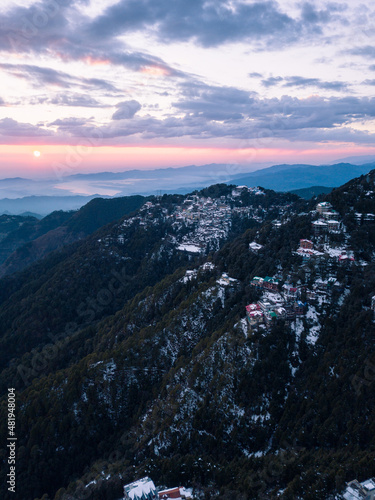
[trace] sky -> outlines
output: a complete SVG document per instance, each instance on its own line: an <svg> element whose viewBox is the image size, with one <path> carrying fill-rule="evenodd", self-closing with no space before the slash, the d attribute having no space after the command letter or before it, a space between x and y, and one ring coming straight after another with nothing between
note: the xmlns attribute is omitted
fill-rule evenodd
<svg viewBox="0 0 375 500"><path fill-rule="evenodd" d="M272 163L326 163L346 156L375 154L375 5L369 1L328 2L324 1L182 0L2 0L0 10L0 177L70 175L80 172L114 171L212 163L227 163L247 170Z"/></svg>

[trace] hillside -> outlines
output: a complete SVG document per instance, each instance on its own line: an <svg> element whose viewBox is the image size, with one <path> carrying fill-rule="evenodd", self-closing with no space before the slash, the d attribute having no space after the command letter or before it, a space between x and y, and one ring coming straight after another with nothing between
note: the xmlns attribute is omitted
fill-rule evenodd
<svg viewBox="0 0 375 500"><path fill-rule="evenodd" d="M333 189L333 188L321 186L313 186L311 187L305 188L289 191L293 194L295 194L307 200L308 200L314 197L318 197L319 195L326 194L330 193Z"/></svg>
<svg viewBox="0 0 375 500"><path fill-rule="evenodd" d="M374 431L375 403L370 368L373 364L372 348L375 336L371 299L375 289L375 215L375 171L321 196L329 215L317 213L315 205L288 193L216 185L187 196L169 195L145 201L139 210L103 227L81 241L53 253L19 273L0 280L1 367L0 388L3 396L11 379L17 389L18 487L23 500L83 498L116 500L122 496L122 485L148 474L158 485L183 484L192 486L198 499L241 499L266 498L307 499L335 498L354 477L363 480L374 475ZM0 410L0 434L6 434L4 396Z"/></svg>
<svg viewBox="0 0 375 500"><path fill-rule="evenodd" d="M110 199L95 198L76 212L54 212L40 221L29 223L23 223L21 227L9 233L5 239L0 242L0 277L22 270L34 262L44 257L54 250L73 243L84 238L99 228L139 208L144 201L142 196L129 197Z"/></svg>
<svg viewBox="0 0 375 500"><path fill-rule="evenodd" d="M4 215L0 216L2 237L0 241L0 265L18 248L30 242L55 229L63 224L72 217L72 212L57 211L52 213L40 220L31 216L20 216Z"/></svg>

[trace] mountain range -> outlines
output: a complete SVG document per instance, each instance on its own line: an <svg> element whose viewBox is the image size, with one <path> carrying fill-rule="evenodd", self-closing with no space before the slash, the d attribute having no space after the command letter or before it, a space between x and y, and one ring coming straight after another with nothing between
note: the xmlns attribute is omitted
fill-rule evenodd
<svg viewBox="0 0 375 500"><path fill-rule="evenodd" d="M374 166L374 162L364 162L364 159L370 160L374 157L352 157L358 164L345 162L320 166L301 164L290 165L286 164L280 165L256 164L245 166L222 164L211 164L199 166L192 165L178 168L167 168L151 170L133 170L122 172L79 173L59 179L47 179L36 181L21 178L5 179L0 181L0 213L9 213L18 215L26 211L34 212L43 216L55 210L73 210L79 208L92 199L98 197L116 197L136 194L146 196L151 194L170 193L186 194L194 189L199 189L217 183L240 184L251 186L258 186L279 191L292 191L316 186L329 187L336 187L355 177L369 172Z"/></svg>

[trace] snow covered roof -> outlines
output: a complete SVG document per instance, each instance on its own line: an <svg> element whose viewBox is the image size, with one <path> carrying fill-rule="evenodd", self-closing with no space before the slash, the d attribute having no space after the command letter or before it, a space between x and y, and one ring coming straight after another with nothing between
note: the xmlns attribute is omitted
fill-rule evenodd
<svg viewBox="0 0 375 500"><path fill-rule="evenodd" d="M261 245L253 241L249 244L249 248L253 250L259 250L264 247L262 246L264 245Z"/></svg>
<svg viewBox="0 0 375 500"><path fill-rule="evenodd" d="M131 500L142 500L150 498L151 499L156 492L155 486L152 480L148 476L129 484L124 486L125 498L129 498Z"/></svg>
<svg viewBox="0 0 375 500"><path fill-rule="evenodd" d="M192 253L199 253L201 252L201 248L196 245L190 244L182 244L177 247L177 250L184 251Z"/></svg>
<svg viewBox="0 0 375 500"><path fill-rule="evenodd" d="M361 486L366 489L370 492L375 491L375 481L374 479L370 479L361 483Z"/></svg>
<svg viewBox="0 0 375 500"><path fill-rule="evenodd" d="M246 311L255 311L260 309L259 305L256 303L252 303L254 304L250 304L246 306Z"/></svg>
<svg viewBox="0 0 375 500"><path fill-rule="evenodd" d="M325 226L327 225L326 222L325 222L322 220L316 220L318 221L314 221L312 224L315 226Z"/></svg>

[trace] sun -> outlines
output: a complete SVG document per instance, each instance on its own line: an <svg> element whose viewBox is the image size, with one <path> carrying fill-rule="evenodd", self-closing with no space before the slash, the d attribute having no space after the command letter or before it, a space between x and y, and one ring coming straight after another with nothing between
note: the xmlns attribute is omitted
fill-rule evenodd
<svg viewBox="0 0 375 500"><path fill-rule="evenodd" d="M34 157L38 158L38 157L42 156L41 155L40 151L37 151L37 150L33 152Z"/></svg>

